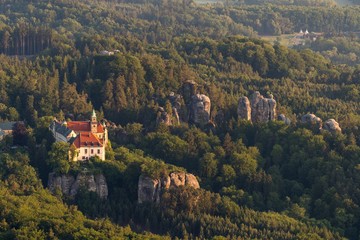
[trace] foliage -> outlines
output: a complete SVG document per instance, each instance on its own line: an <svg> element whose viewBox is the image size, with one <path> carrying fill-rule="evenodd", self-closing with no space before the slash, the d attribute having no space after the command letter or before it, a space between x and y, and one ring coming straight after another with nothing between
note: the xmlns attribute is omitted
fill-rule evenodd
<svg viewBox="0 0 360 240"><path fill-rule="evenodd" d="M43 189L36 175L35 169L29 165L29 160L25 154L16 153L13 157L7 153L2 153L0 157L0 164L1 168L0 177L0 192L1 196L0 203L0 218L1 222L0 235L0 239L27 239L31 238L38 239L48 238L71 239L135 239L165 239L165 238L150 234L139 234L132 232L129 226L125 227L120 227L113 224L107 219L103 219L94 221L86 218L82 213L77 210L76 206L67 206L50 194L47 190Z"/></svg>
<svg viewBox="0 0 360 240"><path fill-rule="evenodd" d="M68 143L62 142L57 142L52 145L51 150L48 154L48 157L47 162L50 166L55 172L65 174L69 172L70 168L69 157L69 153L70 147Z"/></svg>
<svg viewBox="0 0 360 240"><path fill-rule="evenodd" d="M14 129L14 144L22 146L17 153L8 141L1 142L0 167L0 239L50 238L71 239L158 238L150 234L136 234L128 227L120 227L113 224L127 225L139 232L146 230L183 239L209 239L219 237L253 239L339 239L343 236L354 240L359 237L359 194L360 119L359 92L358 39L356 35L360 28L359 7L333 7L333 1L296 1L274 0L269 5L261 1L241 1L210 5L199 5L191 1L112 1L84 0L78 1L2 0L0 6L0 69L0 121L25 120L30 127ZM99 110L108 121L112 146L107 147L107 161L101 162L94 159L82 164L69 162L69 145L55 142L47 127L52 115L62 119L86 120L92 108ZM109 190L108 200L100 200L96 194L83 191L67 204L75 204L86 216L101 220L88 220L73 206L66 206L42 188L41 182L46 185L49 171L65 174L84 168L105 174ZM214 128L202 129L187 124L189 99L179 99L177 110L182 123L176 126L156 126L158 107L172 112L170 95L183 94L182 85L188 80L196 81L197 91L211 97L211 118ZM138 179L142 173L157 179L174 171L186 171L198 175L202 189L180 188L163 191L161 205L137 204ZM290 127L279 121L260 124L237 119L236 107L240 96L248 96L256 90L272 93L276 99L278 113L283 113L293 121ZM294 49L256 39L257 34L276 35L307 29L311 32L322 32L324 37ZM323 119L334 118L341 124L342 133L330 133L295 122L303 114L312 112Z"/></svg>

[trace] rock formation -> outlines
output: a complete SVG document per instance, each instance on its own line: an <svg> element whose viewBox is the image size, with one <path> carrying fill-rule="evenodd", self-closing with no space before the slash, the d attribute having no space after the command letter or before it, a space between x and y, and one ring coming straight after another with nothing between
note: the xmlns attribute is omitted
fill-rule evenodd
<svg viewBox="0 0 360 240"><path fill-rule="evenodd" d="M50 191L54 193L55 192L57 188L65 195L70 195L71 188L73 184L75 181L74 177L70 175L64 175L56 176L56 174L55 173L51 173L49 174L48 183L48 187Z"/></svg>
<svg viewBox="0 0 360 240"><path fill-rule="evenodd" d="M159 203L161 199L161 195L162 191L171 188L177 188L181 186L188 186L192 187L196 189L201 188L195 176L194 175L182 172L173 172L167 176L160 179L154 179L147 176L141 175L139 179L138 186L138 203L148 202Z"/></svg>
<svg viewBox="0 0 360 240"><path fill-rule="evenodd" d="M291 120L284 115L285 114L282 114L278 115L277 121L278 120L279 121L283 121L286 125L290 125L291 124Z"/></svg>
<svg viewBox="0 0 360 240"><path fill-rule="evenodd" d="M138 186L138 203L148 202L152 202L159 203L160 201L160 193L163 185L161 180L157 179L153 179L149 177L142 175L141 175L139 179Z"/></svg>
<svg viewBox="0 0 360 240"><path fill-rule="evenodd" d="M239 117L239 118L247 120L251 120L251 107L249 99L245 96L244 96L240 98L238 102L237 113Z"/></svg>
<svg viewBox="0 0 360 240"><path fill-rule="evenodd" d="M333 133L337 132L341 132L341 129L338 122L337 123L334 119L331 119L327 120L324 124L323 129L329 131Z"/></svg>
<svg viewBox="0 0 360 240"><path fill-rule="evenodd" d="M57 175L54 173L50 173L48 181L48 187L50 191L54 193L58 188L62 193L67 196L75 196L80 188L83 187L89 191L96 192L101 199L106 199L108 195L108 189L105 177L101 174L94 175L92 174L80 173L76 176L76 180L73 175Z"/></svg>
<svg viewBox="0 0 360 240"><path fill-rule="evenodd" d="M210 119L210 113L211 103L210 98L203 94L197 94L192 96L192 100L190 109L189 122L197 124L204 125L208 123Z"/></svg>
<svg viewBox="0 0 360 240"><path fill-rule="evenodd" d="M172 106L173 118L174 123L176 124L180 124L180 118L179 113L181 110L181 105L182 107L181 101L182 103L181 97L182 96L178 94L174 94L172 91L169 96L169 99Z"/></svg>
<svg viewBox="0 0 360 240"><path fill-rule="evenodd" d="M176 124L180 124L180 120L178 112L176 108L174 106L172 109L172 114L169 114L169 113L165 111L163 107L159 107L158 110L156 122L157 126L158 125L161 123L166 124L164 125L170 126Z"/></svg>
<svg viewBox="0 0 360 240"><path fill-rule="evenodd" d="M169 98L171 105L179 111L181 108L181 104L182 106L181 102L182 101L181 99L181 95L177 94L176 94L173 92L172 91L169 95Z"/></svg>
<svg viewBox="0 0 360 240"><path fill-rule="evenodd" d="M266 122L275 120L276 110L276 101L272 98L264 98L257 90L251 97L251 102L250 100L251 106L251 111L252 109L251 115L253 123L254 122Z"/></svg>
<svg viewBox="0 0 360 240"><path fill-rule="evenodd" d="M276 112L276 102L273 97L267 98L264 97L257 91L251 95L250 100L246 97L242 97L239 99L237 111L239 118L247 120L251 120L253 122L266 122L275 120Z"/></svg>
<svg viewBox="0 0 360 240"><path fill-rule="evenodd" d="M173 123L178 124L176 125L180 124L180 119L178 111L178 109L174 107L172 109L173 114L172 112L173 118Z"/></svg>
<svg viewBox="0 0 360 240"><path fill-rule="evenodd" d="M190 80L187 80L182 86L182 95L184 99L186 105L187 105L191 104L192 98L197 92L197 85L194 81Z"/></svg>
<svg viewBox="0 0 360 240"><path fill-rule="evenodd" d="M305 124L316 125L320 130L322 127L322 120L320 118L313 114L306 114L301 117L301 123Z"/></svg>
<svg viewBox="0 0 360 240"><path fill-rule="evenodd" d="M158 126L161 122L162 123L168 126L172 125L172 116L165 111L163 107L159 107L158 110L157 116L156 123Z"/></svg>

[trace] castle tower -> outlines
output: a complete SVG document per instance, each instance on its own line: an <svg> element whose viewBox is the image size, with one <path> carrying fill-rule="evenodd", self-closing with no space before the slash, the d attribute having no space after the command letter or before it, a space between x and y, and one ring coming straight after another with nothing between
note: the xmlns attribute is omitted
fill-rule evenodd
<svg viewBox="0 0 360 240"><path fill-rule="evenodd" d="M90 122L91 126L91 132L93 133L97 133L97 126L98 124L96 115L95 110L93 110L91 118L91 124Z"/></svg>

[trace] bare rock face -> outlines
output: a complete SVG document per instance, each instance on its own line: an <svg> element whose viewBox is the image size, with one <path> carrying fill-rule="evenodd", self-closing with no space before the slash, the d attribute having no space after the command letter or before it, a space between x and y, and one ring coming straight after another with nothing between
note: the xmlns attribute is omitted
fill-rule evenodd
<svg viewBox="0 0 360 240"><path fill-rule="evenodd" d="M71 196L75 196L78 192L81 187L84 187L88 191L96 192L101 199L106 199L108 195L108 189L105 177L101 174L96 175L83 173L79 173L76 178L70 175L56 175L54 172L49 174L48 186L49 190L54 193L58 188L64 195Z"/></svg>
<svg viewBox="0 0 360 240"><path fill-rule="evenodd" d="M55 192L57 188L65 195L70 195L71 188L75 181L74 177L70 175L66 175L56 176L56 174L54 173L50 173L49 176L48 183L48 187L50 191L54 193Z"/></svg>
<svg viewBox="0 0 360 240"><path fill-rule="evenodd" d="M258 108L257 106L260 101L263 97L257 90L256 92L255 92L250 96L251 112L251 120L254 121L257 117L257 110L258 112L257 108Z"/></svg>
<svg viewBox="0 0 360 240"><path fill-rule="evenodd" d="M108 193L108 188L105 176L101 174L97 174L96 176L95 174L96 191L97 194L103 199L107 199Z"/></svg>
<svg viewBox="0 0 360 240"><path fill-rule="evenodd" d="M270 121L274 121L276 118L276 103L275 98L274 100L272 96L271 98L267 98L267 101L269 105L269 116L268 116Z"/></svg>
<svg viewBox="0 0 360 240"><path fill-rule="evenodd" d="M189 80L185 82L182 87L182 94L184 98L184 100L187 105L190 104L191 104L191 100L192 96L196 94L197 89L197 85L196 82L192 81L193 80Z"/></svg>
<svg viewBox="0 0 360 240"><path fill-rule="evenodd" d="M186 174L185 177L185 184L186 186L190 186L196 189L199 189L200 187L199 183L195 176L192 174Z"/></svg>
<svg viewBox="0 0 360 240"><path fill-rule="evenodd" d="M320 118L313 114L306 114L301 117L301 123L305 124L316 125L320 130L322 127L322 120Z"/></svg>
<svg viewBox="0 0 360 240"><path fill-rule="evenodd" d="M169 114L169 113L165 111L163 107L159 107L158 110L156 122L157 126L158 125L162 123L168 126L170 126L176 124L180 124L180 120L178 112L176 108L174 106L172 109L172 114Z"/></svg>
<svg viewBox="0 0 360 240"><path fill-rule="evenodd" d="M276 112L276 102L274 99L270 98L265 98L258 92L256 92L252 95L251 100L251 108L252 112L251 114L253 123L254 122L266 122L275 120Z"/></svg>
<svg viewBox="0 0 360 240"><path fill-rule="evenodd" d="M141 175L139 179L138 186L138 203L148 202L159 203L160 201L161 181L158 179L153 179L149 177Z"/></svg>
<svg viewBox="0 0 360 240"><path fill-rule="evenodd" d="M178 110L182 109L181 108L181 95L177 94L176 94L173 92L172 91L169 95L169 99L172 106Z"/></svg>
<svg viewBox="0 0 360 240"><path fill-rule="evenodd" d="M279 121L283 121L286 125L290 125L291 124L291 120L284 115L285 114L282 114L278 115L277 121L278 120Z"/></svg>
<svg viewBox="0 0 360 240"><path fill-rule="evenodd" d="M186 185L185 184L186 176L185 172L181 172L177 173L171 173L170 176L170 186L172 186L177 187Z"/></svg>
<svg viewBox="0 0 360 240"><path fill-rule="evenodd" d="M96 185L95 180L93 175L87 175L80 173L79 175L78 173L76 180L72 186L70 193L70 196L75 196L79 190L80 187L84 187L89 191L96 192Z"/></svg>
<svg viewBox="0 0 360 240"><path fill-rule="evenodd" d="M337 132L341 132L341 129L338 122L337 123L334 119L331 119L327 120L324 124L323 129L329 131L333 133Z"/></svg>
<svg viewBox="0 0 360 240"><path fill-rule="evenodd" d="M240 98L238 102L237 112L238 116L240 119L251 120L251 107L249 99L245 96L244 96Z"/></svg>
<svg viewBox="0 0 360 240"><path fill-rule="evenodd" d="M166 112L163 107L159 107L158 110L157 116L156 123L158 126L161 122L162 123L168 126L172 125L172 120L171 115Z"/></svg>
<svg viewBox="0 0 360 240"><path fill-rule="evenodd" d="M177 108L173 107L172 112L173 110L173 119L174 117L173 122L177 125L181 124L180 123L180 119L179 115L178 110Z"/></svg>
<svg viewBox="0 0 360 240"><path fill-rule="evenodd" d="M181 95L171 92L169 96L169 99L172 106L173 124L180 124L180 121L179 112L181 112L182 100L182 99Z"/></svg>
<svg viewBox="0 0 360 240"><path fill-rule="evenodd" d="M241 97L238 102L238 107L237 109L238 117L242 119L249 120L253 122L266 122L275 120L276 114L276 101L274 100L272 95L268 98L266 98L257 91L251 95L250 100L246 97Z"/></svg>
<svg viewBox="0 0 360 240"><path fill-rule="evenodd" d="M192 101L190 111L190 121L193 123L197 124L204 125L208 123L210 119L210 113L211 103L210 98L205 95L201 94L197 94L192 96Z"/></svg>
<svg viewBox="0 0 360 240"><path fill-rule="evenodd" d="M167 176L160 179L155 179L142 175L140 176L138 184L138 203L150 202L155 203L159 203L161 200L161 195L162 191L171 188L177 188L183 186L188 186L192 187L196 189L201 188L195 176L194 175L182 172L173 172Z"/></svg>

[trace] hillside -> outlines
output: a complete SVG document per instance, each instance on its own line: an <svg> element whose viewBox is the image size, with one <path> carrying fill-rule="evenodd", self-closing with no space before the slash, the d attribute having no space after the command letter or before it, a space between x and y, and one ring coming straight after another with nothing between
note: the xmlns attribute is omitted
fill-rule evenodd
<svg viewBox="0 0 360 240"><path fill-rule="evenodd" d="M0 10L0 122L25 121L15 125L12 133L0 141L0 181L0 238L9 239L112 239L116 236L120 239L220 239L224 238L265 239L359 239L360 202L360 129L359 40L355 33L360 30L359 7L329 7L327 0L317 4L263 5L259 1L244 5L198 4L191 1L103 1L87 0L15 1L1 0ZM100 142L98 135L92 137L106 150L104 162L98 157L91 157L86 161L69 161L69 156L82 144L94 148L94 142L86 140L77 144L56 143L50 125L55 118L61 128L75 121L85 122L96 115L95 128L106 129L109 141ZM279 40L306 28L323 34L320 38L289 49Z"/></svg>

